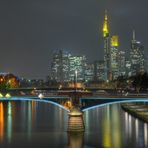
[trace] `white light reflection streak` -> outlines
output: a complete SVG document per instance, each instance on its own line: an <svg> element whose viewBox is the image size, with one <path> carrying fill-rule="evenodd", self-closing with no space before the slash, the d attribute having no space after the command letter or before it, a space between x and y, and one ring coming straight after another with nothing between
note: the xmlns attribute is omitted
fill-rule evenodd
<svg viewBox="0 0 148 148"><path fill-rule="evenodd" d="M132 121L131 116L132 115L128 114L128 117L129 121L128 119L129 132L129 138L131 138L132 130Z"/></svg>
<svg viewBox="0 0 148 148"><path fill-rule="evenodd" d="M89 113L87 110L85 113L85 122L86 122L85 124L89 130L90 125L89 127L89 116L90 118Z"/></svg>
<svg viewBox="0 0 148 148"><path fill-rule="evenodd" d="M139 131L139 123L138 119L135 119L135 127L136 137L136 141L138 141Z"/></svg>
<svg viewBox="0 0 148 148"><path fill-rule="evenodd" d="M145 123L144 126L144 142L146 148L148 145L148 124Z"/></svg>
<svg viewBox="0 0 148 148"><path fill-rule="evenodd" d="M7 137L9 144L11 142L12 134L12 106L11 102L8 102L8 109L7 122Z"/></svg>
<svg viewBox="0 0 148 148"><path fill-rule="evenodd" d="M31 109L32 105L30 100L28 103L28 118L27 129L28 137L27 135L28 139L30 139L31 135L32 121L32 107Z"/></svg>
<svg viewBox="0 0 148 148"><path fill-rule="evenodd" d="M128 135L128 114L129 113L125 112L125 134Z"/></svg>

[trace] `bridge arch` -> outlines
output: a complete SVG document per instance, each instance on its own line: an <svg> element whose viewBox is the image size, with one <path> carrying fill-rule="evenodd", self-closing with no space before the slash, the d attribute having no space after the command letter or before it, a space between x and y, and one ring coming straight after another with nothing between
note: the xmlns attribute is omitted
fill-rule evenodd
<svg viewBox="0 0 148 148"><path fill-rule="evenodd" d="M94 109L101 107L103 107L109 105L122 103L126 103L139 102L148 102L148 99L146 98L141 98L143 99L139 98L141 99L137 99L133 100L135 99L129 100L122 100L111 102L99 104L97 104L93 106L88 107L84 109L82 109L83 112Z"/></svg>
<svg viewBox="0 0 148 148"><path fill-rule="evenodd" d="M19 98L15 97L10 97L12 98L1 98L0 101L31 101L42 102L52 104L61 108L67 111L68 113L69 111L69 110L63 106L58 103L48 100L40 99L35 99L31 98L27 97L29 98L26 97L22 98L24 97Z"/></svg>

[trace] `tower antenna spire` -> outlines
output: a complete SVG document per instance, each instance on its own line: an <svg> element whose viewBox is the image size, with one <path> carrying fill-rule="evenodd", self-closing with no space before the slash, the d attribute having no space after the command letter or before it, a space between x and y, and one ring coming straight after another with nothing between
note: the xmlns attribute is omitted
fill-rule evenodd
<svg viewBox="0 0 148 148"><path fill-rule="evenodd" d="M107 14L107 9L105 9L105 20L107 20L108 19Z"/></svg>
<svg viewBox="0 0 148 148"><path fill-rule="evenodd" d="M105 14L103 26L103 31L102 29L103 33L103 37L108 37L109 35L108 22L107 10L105 10Z"/></svg>
<svg viewBox="0 0 148 148"><path fill-rule="evenodd" d="M133 30L133 40L137 39L136 38L135 35L136 37L135 33L135 30Z"/></svg>

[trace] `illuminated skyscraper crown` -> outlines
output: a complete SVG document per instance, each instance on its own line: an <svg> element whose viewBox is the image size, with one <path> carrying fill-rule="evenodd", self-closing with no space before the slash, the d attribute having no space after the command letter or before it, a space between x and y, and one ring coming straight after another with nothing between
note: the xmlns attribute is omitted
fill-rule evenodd
<svg viewBox="0 0 148 148"><path fill-rule="evenodd" d="M103 37L108 37L109 35L108 22L107 11L105 9L105 14L103 28Z"/></svg>
<svg viewBox="0 0 148 148"><path fill-rule="evenodd" d="M117 35L113 35L111 38L111 46L114 47L118 47L119 46L119 42L118 37Z"/></svg>

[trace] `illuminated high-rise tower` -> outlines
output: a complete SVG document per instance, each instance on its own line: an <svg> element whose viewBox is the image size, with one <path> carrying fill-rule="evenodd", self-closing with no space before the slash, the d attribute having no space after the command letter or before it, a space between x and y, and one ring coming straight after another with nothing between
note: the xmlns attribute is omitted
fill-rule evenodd
<svg viewBox="0 0 148 148"><path fill-rule="evenodd" d="M108 20L107 11L105 11L105 14L103 26L103 30L101 31L103 31L104 45L104 55L105 69L105 79L107 80L111 80L111 67L110 52L110 46L109 33Z"/></svg>
<svg viewBox="0 0 148 148"><path fill-rule="evenodd" d="M133 31L133 38L131 42L130 58L131 66L131 75L136 75L136 73L140 72L144 72L144 46L140 43L142 42L137 41L135 37L135 31Z"/></svg>
<svg viewBox="0 0 148 148"><path fill-rule="evenodd" d="M69 59L71 56L71 54L63 50L57 50L55 51L54 51L51 64L51 79L53 80L57 80L55 81L59 82L69 81Z"/></svg>
<svg viewBox="0 0 148 148"><path fill-rule="evenodd" d="M111 42L110 46L111 54L111 65L112 79L116 79L119 75L119 52L118 48L119 44L118 37L119 36L115 35L111 37Z"/></svg>

